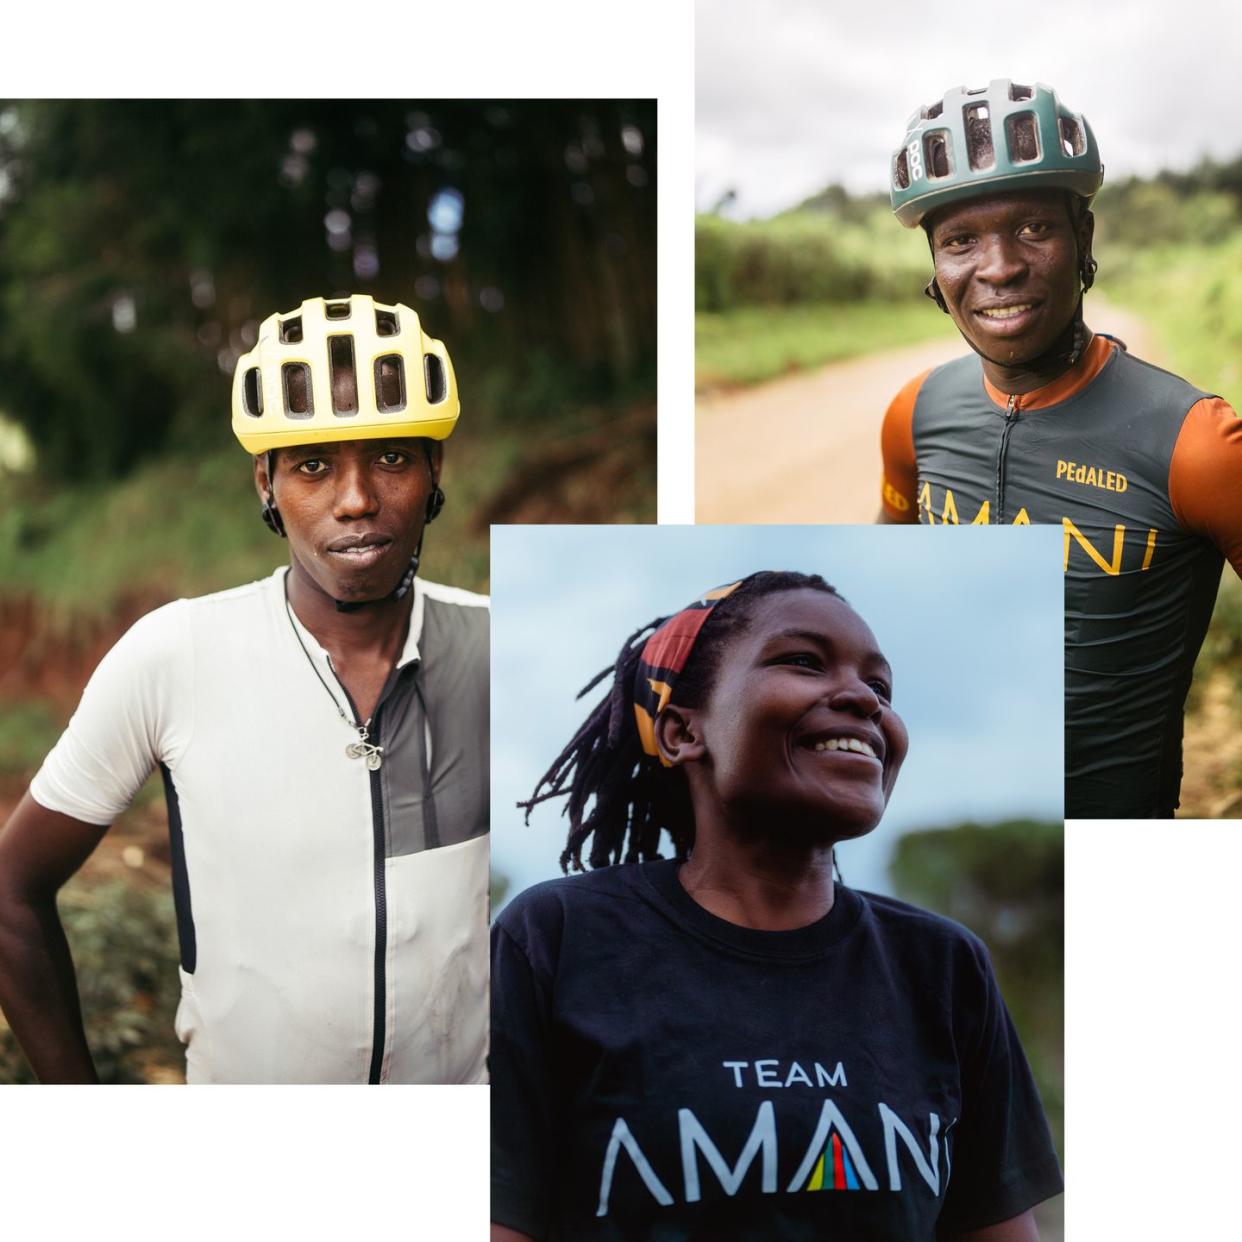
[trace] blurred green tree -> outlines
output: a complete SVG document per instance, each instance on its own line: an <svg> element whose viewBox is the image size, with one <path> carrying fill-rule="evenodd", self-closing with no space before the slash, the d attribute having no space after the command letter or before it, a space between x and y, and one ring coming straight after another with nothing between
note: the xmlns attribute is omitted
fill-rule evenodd
<svg viewBox="0 0 1242 1242"><path fill-rule="evenodd" d="M260 318L312 296L357 291L417 306L432 332L452 341L455 358L474 360L489 377L465 398L504 419L554 418L557 401L597 398L652 378L655 352L655 102L188 101L61 100L0 103L0 409L26 428L43 463L54 462L58 477L113 476L168 444L201 445L218 423L234 360L252 344Z"/></svg>

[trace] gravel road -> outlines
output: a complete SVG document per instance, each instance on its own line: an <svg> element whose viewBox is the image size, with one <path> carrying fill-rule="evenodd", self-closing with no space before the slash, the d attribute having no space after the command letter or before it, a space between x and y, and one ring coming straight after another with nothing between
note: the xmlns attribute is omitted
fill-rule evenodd
<svg viewBox="0 0 1242 1242"><path fill-rule="evenodd" d="M696 410L696 521L714 523L870 523L878 514L881 468L879 437L884 412L901 385L921 371L960 356L967 347L955 336L840 362L745 389L699 398ZM1132 352L1160 366L1151 336L1138 318L1089 294L1087 319L1091 328L1119 336Z"/></svg>

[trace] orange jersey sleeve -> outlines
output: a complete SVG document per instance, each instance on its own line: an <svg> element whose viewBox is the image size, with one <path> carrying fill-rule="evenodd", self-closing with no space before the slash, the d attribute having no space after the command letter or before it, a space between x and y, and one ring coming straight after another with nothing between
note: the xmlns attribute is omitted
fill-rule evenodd
<svg viewBox="0 0 1242 1242"><path fill-rule="evenodd" d="M884 417L881 433L881 446L883 463L882 500L884 512L891 521L901 523L917 522L917 473L912 424L917 396L925 379L930 372L930 368L907 383L891 402Z"/></svg>
<svg viewBox="0 0 1242 1242"><path fill-rule="evenodd" d="M1187 413L1170 461L1169 496L1173 511L1183 527L1211 540L1227 558L1237 573L1242 577L1242 420L1228 403L1219 397L1202 398Z"/></svg>

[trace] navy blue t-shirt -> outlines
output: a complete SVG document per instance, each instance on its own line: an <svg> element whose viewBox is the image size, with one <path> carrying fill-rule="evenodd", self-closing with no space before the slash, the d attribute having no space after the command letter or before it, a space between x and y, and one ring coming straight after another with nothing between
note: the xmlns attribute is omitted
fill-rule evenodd
<svg viewBox="0 0 1242 1242"><path fill-rule="evenodd" d="M681 889L673 862L614 867L533 887L500 914L493 932L492 1017L492 1219L543 1241L597 1239L935 1239L1012 1218L1062 1189L1059 1167L1039 1098L980 941L955 923L888 898L837 887L834 908L815 925L787 932L758 932L715 918Z"/></svg>

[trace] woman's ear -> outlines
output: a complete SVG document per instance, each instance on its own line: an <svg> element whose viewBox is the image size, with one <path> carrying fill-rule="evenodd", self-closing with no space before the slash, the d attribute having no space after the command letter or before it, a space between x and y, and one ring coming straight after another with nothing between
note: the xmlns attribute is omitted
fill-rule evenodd
<svg viewBox="0 0 1242 1242"><path fill-rule="evenodd" d="M675 766L701 760L705 752L705 747L699 736L695 714L692 710L669 704L658 715L655 722L655 739L662 758L668 765Z"/></svg>

